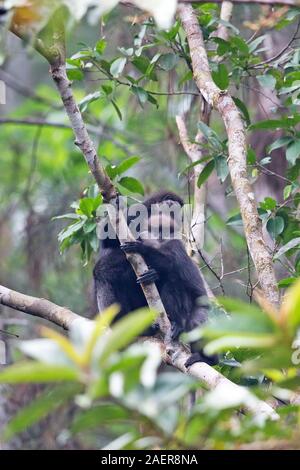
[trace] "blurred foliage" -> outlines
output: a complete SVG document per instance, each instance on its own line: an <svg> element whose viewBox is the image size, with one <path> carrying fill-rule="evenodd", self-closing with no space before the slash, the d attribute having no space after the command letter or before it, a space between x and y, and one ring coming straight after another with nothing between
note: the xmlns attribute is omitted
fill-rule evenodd
<svg viewBox="0 0 300 470"><path fill-rule="evenodd" d="M199 96L193 81L188 45L180 23L176 20L169 30L158 29L151 17L136 10L134 19L128 16L129 8L120 6L105 16L97 28L90 27L91 12L77 25L69 12L67 70L88 129L96 145L100 159L121 193L135 200L160 187L176 190L191 199L191 177L194 166L205 165L198 178L198 186L208 184L208 200L204 254L203 274L215 292L228 295L218 299L231 316L217 316L203 330L193 332L193 338L204 338L207 352L222 351L226 359L218 369L231 380L247 385L261 398L277 397L283 405L278 410L280 420L262 423L237 411L243 403L242 397L220 397L211 392L202 394L189 413L186 406L189 392L199 388L199 384L180 373L158 372L160 353L154 346L130 343L153 321L153 313L146 310L136 313L106 329L117 311L113 308L95 322L73 325L69 340L52 330L43 330L44 338L20 343L20 351L33 359L14 363L0 374L1 383L47 383L39 396L15 415L4 431L6 441L72 401L75 411L72 423L59 433L58 440L67 441L77 434L87 447L128 448L237 448L244 443L288 440L291 447L299 445L299 408L288 404L293 392L299 392L300 232L299 222L300 122L300 50L297 38L300 10L295 7L283 12L275 8L267 14L269 23L264 26L259 7L249 9L245 25L245 6L235 7L234 24L226 23L229 33L227 40L216 37L221 7L213 3L195 6L206 44L214 81L223 90L229 89L240 111L249 134L255 136L247 154L248 173L255 187L268 174L267 195L258 193L259 212L278 274L280 289L290 288L278 315L258 293L253 303L256 279L246 246L241 219L228 175L228 148L226 135L219 117L213 114L209 125L199 121ZM97 212L102 202L80 153L74 145L72 132L53 85L49 81L45 64L36 54L30 54L25 66L10 44L12 36L4 35L1 59L11 73L7 82L8 88L15 88L15 77L19 76L17 90L25 96L20 100L13 95L6 108L1 108L0 235L1 283L18 290L43 296L87 316L95 313L91 290L91 265L99 246L96 234ZM179 146L174 116L186 112L191 136L200 130L204 137L203 158L192 166ZM269 28L274 29L284 47L267 60ZM12 314L4 311L4 330L24 336L28 333L22 325L5 323ZM257 121L257 109L266 94L274 107ZM258 130L271 140L263 151L256 148ZM73 14L78 18L85 13L86 2L77 2ZM282 181L283 189L271 191L271 178ZM280 157L287 167L277 172L271 170ZM35 23L34 34L42 30L35 14L26 17ZM29 88L20 86L30 71ZM154 11L157 22L161 15Z"/></svg>
<svg viewBox="0 0 300 470"><path fill-rule="evenodd" d="M0 375L0 383L48 383L53 385L45 390L40 396L14 416L4 431L3 438L8 440L65 403L72 401L76 409L70 428L62 431L67 439L78 433L84 441L91 432L95 446L99 429L106 434L104 448L122 449L163 448L179 449L194 448L231 448L255 440L296 438L299 431L292 431L299 418L298 406L286 406L278 409L280 419L271 422L261 416L237 415L236 409L248 403L242 389L233 396L226 396L217 388L198 399L189 412L182 412L181 399L188 399L189 391L200 389L200 384L190 377L178 372L158 372L161 359L159 347L154 344L143 343L128 345L154 321L156 315L148 309L135 312L111 325L113 319L118 311L118 306L112 306L93 321L75 320L71 325L70 339L48 328L42 330L44 338L20 342L19 347L23 353L32 359L7 367ZM235 299L221 298L223 305L231 313L230 317L223 317L200 330L201 336L208 340L205 350L208 354L220 351L230 351L238 357L241 364L234 380L241 382L247 376L257 377L256 386L251 389L264 399L274 396L286 401L291 395L291 391L299 387L300 341L298 334L300 322L300 283L298 282L287 294L279 315L261 298L262 309ZM266 386L258 380L263 375L273 381ZM223 374L228 366L223 366Z"/></svg>

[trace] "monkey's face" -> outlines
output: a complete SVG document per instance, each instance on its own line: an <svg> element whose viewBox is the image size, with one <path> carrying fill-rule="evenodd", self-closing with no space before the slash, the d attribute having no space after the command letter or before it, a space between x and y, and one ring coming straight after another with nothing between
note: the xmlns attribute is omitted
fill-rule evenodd
<svg viewBox="0 0 300 470"><path fill-rule="evenodd" d="M160 243L170 239L179 238L180 232L180 227L177 225L175 220L172 216L159 213L160 214L153 215L149 217L147 225L141 233L141 240L149 240L159 244Z"/></svg>

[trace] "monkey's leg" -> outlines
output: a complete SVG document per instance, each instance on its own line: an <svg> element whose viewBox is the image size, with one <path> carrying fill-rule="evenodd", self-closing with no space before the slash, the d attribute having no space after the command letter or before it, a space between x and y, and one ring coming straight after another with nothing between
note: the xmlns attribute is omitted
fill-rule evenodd
<svg viewBox="0 0 300 470"><path fill-rule="evenodd" d="M184 332L184 330L183 326L179 325L176 321L171 321L171 339L174 341L178 340L179 336Z"/></svg>

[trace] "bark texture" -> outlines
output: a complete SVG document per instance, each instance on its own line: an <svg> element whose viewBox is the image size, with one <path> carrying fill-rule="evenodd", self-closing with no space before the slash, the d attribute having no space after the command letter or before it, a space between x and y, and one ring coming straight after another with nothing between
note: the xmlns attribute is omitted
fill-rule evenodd
<svg viewBox="0 0 300 470"><path fill-rule="evenodd" d="M258 214L254 193L247 175L246 152L246 137L243 122L237 107L227 91L221 91L212 80L211 74L202 34L197 18L192 6L180 4L178 8L178 12L188 39L193 70L194 79L204 99L215 109L220 113L224 123L228 137L228 149L229 153L228 162L232 183L241 212L248 247L256 269L259 282L266 298L277 307L279 303L279 294L271 255L267 248L263 237L261 221Z"/></svg>

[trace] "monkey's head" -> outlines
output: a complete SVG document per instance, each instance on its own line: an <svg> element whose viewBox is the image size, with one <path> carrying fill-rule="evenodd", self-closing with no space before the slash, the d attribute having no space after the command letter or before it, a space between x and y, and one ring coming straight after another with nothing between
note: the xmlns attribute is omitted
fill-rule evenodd
<svg viewBox="0 0 300 470"><path fill-rule="evenodd" d="M148 239L160 243L166 240L179 237L181 233L182 211L183 202L182 198L175 193L163 190L155 193L145 200L144 203L147 209L148 215L147 222L144 226L144 230L141 234L141 239Z"/></svg>
<svg viewBox="0 0 300 470"><path fill-rule="evenodd" d="M144 205L145 205L148 211L148 213L151 212L151 206L163 203L168 205L170 206L174 204L175 203L183 207L184 203L183 199L175 193L170 191L162 190L155 193L154 193L144 201Z"/></svg>

